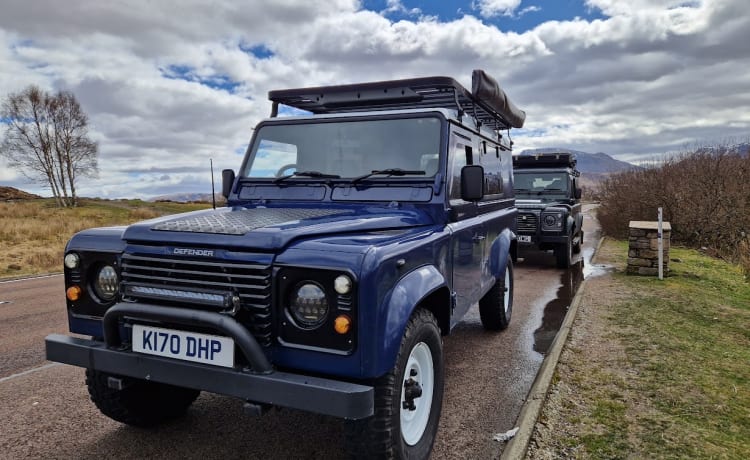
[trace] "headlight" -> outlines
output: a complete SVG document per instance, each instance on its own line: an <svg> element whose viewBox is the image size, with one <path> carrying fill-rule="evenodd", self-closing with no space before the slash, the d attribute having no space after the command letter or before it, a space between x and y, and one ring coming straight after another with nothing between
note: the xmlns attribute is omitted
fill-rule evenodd
<svg viewBox="0 0 750 460"><path fill-rule="evenodd" d="M290 299L289 311L294 319L300 326L311 328L319 325L324 321L329 310L328 301L325 292L322 287L316 283L310 282L303 282L294 290Z"/></svg>
<svg viewBox="0 0 750 460"><path fill-rule="evenodd" d="M542 217L543 229L546 230L558 230L562 228L563 218L563 213L559 212L555 213L544 214Z"/></svg>
<svg viewBox="0 0 750 460"><path fill-rule="evenodd" d="M111 265L104 265L99 270L97 274L93 285L95 293L99 299L106 302L112 300L115 296L118 289L119 279L116 271Z"/></svg>
<svg viewBox="0 0 750 460"><path fill-rule="evenodd" d="M78 267L80 262L80 257L75 253L68 253L64 258L64 265L69 269L74 269Z"/></svg>

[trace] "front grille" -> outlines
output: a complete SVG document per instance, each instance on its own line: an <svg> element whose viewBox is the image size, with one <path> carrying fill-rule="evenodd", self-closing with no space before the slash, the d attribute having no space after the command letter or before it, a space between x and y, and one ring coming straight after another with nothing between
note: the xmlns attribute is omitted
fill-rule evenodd
<svg viewBox="0 0 750 460"><path fill-rule="evenodd" d="M536 214L528 213L519 213L517 216L517 231L520 233L536 233L538 224L538 217Z"/></svg>
<svg viewBox="0 0 750 460"><path fill-rule="evenodd" d="M236 263L224 261L219 262L124 254L122 258L122 269L121 274L123 286L138 286L158 289L165 293L171 290L180 292L191 291L199 293L208 291L237 295L240 299L240 307L235 318L248 328L262 346L268 347L272 341L271 286L271 268L267 265ZM197 302L192 302L188 299L180 301L178 305L188 308L206 308ZM137 300L137 295L129 295ZM149 302L156 303L153 299L148 299Z"/></svg>

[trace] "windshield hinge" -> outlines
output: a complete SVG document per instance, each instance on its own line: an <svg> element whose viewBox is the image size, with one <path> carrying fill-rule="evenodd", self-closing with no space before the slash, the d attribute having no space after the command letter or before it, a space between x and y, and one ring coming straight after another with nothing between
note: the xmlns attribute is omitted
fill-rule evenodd
<svg viewBox="0 0 750 460"><path fill-rule="evenodd" d="M442 173L437 173L434 180L433 185L433 192L435 196L439 196L441 192L443 180L443 176Z"/></svg>

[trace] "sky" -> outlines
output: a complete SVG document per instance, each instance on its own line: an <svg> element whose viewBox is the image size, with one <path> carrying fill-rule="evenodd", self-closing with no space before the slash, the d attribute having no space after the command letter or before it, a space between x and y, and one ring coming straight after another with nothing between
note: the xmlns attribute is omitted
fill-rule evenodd
<svg viewBox="0 0 750 460"><path fill-rule="evenodd" d="M91 138L99 143L99 178L79 180L78 195L108 198L146 198L180 192L210 192L209 158L219 181L221 168L238 169L255 124L270 115L269 90L439 75L453 77L470 89L472 69L483 69L496 78L513 102L527 113L526 126L512 132L516 152L531 148L560 147L594 153L605 152L620 160L638 162L696 145L750 137L750 20L746 0L305 0L246 1L151 0L111 1L3 0L0 9L0 98L34 84L48 91L72 90L89 117ZM27 180L0 160L0 184L46 195L50 192Z"/></svg>

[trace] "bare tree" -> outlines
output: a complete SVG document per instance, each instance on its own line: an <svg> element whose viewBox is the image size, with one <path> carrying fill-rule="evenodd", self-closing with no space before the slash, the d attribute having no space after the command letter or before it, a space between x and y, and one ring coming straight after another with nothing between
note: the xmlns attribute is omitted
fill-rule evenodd
<svg viewBox="0 0 750 460"><path fill-rule="evenodd" d="M7 159L9 166L16 169L28 179L45 185L49 187L60 207L77 206L76 184L79 177L95 177L98 172L98 145L88 137L88 118L73 94L68 91L59 91L55 94L49 93L32 84L20 92L10 94L3 100L0 110L0 118L6 125L5 135L0 146L0 155Z"/></svg>

